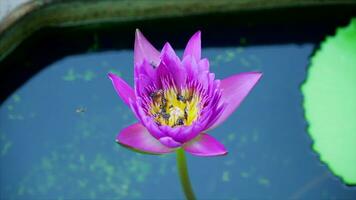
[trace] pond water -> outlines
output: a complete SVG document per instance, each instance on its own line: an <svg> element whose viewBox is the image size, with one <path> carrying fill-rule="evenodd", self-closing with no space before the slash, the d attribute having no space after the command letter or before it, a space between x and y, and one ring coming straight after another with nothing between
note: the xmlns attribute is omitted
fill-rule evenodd
<svg viewBox="0 0 356 200"><path fill-rule="evenodd" d="M119 99L107 77L107 72L114 72L133 84L133 50L118 50L114 51L93 52L67 56L54 62L42 70L9 96L0 107L0 128L1 199L57 199L120 198L124 199L139 198L153 199L164 198L179 199L183 198L176 167L175 154L160 156L144 155L132 152L116 144L115 137L120 130L136 120L128 107ZM211 69L220 80L236 73L248 71L262 71L264 76L240 107L224 124L209 132L225 145L229 152L228 156L209 158L196 157L188 155L188 165L192 184L198 198L227 199L265 198L270 199L305 198L311 199L340 198L356 198L356 188L347 187L320 162L318 156L311 149L312 142L306 131L307 123L304 118L300 85L305 79L309 56L313 53L316 44L308 42L301 44L255 45L251 46L209 47L203 49L203 56L210 59ZM178 53L182 55L182 50L178 48Z"/></svg>

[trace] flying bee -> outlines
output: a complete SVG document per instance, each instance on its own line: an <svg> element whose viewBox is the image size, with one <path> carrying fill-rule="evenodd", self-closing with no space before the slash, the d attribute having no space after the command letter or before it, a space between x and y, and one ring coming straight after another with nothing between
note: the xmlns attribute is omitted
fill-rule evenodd
<svg viewBox="0 0 356 200"><path fill-rule="evenodd" d="M80 107L76 108L75 112L79 114L82 113L86 112L87 109L84 107Z"/></svg>

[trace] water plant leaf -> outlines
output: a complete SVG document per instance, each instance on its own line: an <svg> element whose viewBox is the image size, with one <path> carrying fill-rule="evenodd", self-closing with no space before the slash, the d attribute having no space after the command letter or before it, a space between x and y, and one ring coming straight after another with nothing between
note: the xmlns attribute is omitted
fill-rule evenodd
<svg viewBox="0 0 356 200"><path fill-rule="evenodd" d="M335 36L330 36L321 44L321 48L317 51L311 59L307 79L301 88L304 95L304 101L305 117L309 123L308 132L314 142L313 147L314 151L318 153L322 162L326 163L332 172L343 180L345 184L356 185L356 86L356 19L355 17L347 27L342 27L337 29Z"/></svg>

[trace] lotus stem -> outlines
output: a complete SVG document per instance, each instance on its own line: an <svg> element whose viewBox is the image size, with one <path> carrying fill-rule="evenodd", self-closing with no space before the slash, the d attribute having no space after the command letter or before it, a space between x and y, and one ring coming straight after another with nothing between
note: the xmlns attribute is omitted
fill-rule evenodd
<svg viewBox="0 0 356 200"><path fill-rule="evenodd" d="M185 153L183 149L181 148L180 148L176 151L177 153L177 166L179 173L181 185L184 192L185 196L187 200L194 200L196 199L190 181L188 170L186 162Z"/></svg>

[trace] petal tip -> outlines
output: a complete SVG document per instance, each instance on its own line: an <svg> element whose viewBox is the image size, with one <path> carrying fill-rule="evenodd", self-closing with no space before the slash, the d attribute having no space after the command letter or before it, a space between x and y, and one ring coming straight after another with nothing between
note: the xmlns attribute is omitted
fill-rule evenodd
<svg viewBox="0 0 356 200"><path fill-rule="evenodd" d="M201 37L201 31L199 29L194 35L194 37L202 38Z"/></svg>
<svg viewBox="0 0 356 200"><path fill-rule="evenodd" d="M122 79L116 75L112 73L108 73L108 77L111 81L117 93L128 106L129 104L129 99L135 99L135 94L132 88Z"/></svg>
<svg viewBox="0 0 356 200"><path fill-rule="evenodd" d="M173 48L170 44L169 42L166 42L163 47L162 50L162 52L173 50Z"/></svg>
<svg viewBox="0 0 356 200"><path fill-rule="evenodd" d="M196 32L189 40L184 51L183 58L189 55L190 55L195 58L196 61L198 62L201 58L201 32L200 30Z"/></svg>
<svg viewBox="0 0 356 200"><path fill-rule="evenodd" d="M256 83L262 78L263 74L264 73L260 72L256 71L258 72L251 72L249 73L255 76L255 81Z"/></svg>
<svg viewBox="0 0 356 200"><path fill-rule="evenodd" d="M223 156L224 156L228 154L228 151L226 151L222 154L220 155Z"/></svg>
<svg viewBox="0 0 356 200"><path fill-rule="evenodd" d="M241 103L254 87L262 77L263 73L259 72L245 72L237 74L222 80L220 84L220 88L222 91L222 102L227 102L226 106L223 112L219 118L214 123L209 129L213 129L224 121L238 108Z"/></svg>
<svg viewBox="0 0 356 200"><path fill-rule="evenodd" d="M263 73L259 71L254 71L250 72L245 72L241 74L249 74L254 75L259 78L264 75L263 74Z"/></svg>
<svg viewBox="0 0 356 200"><path fill-rule="evenodd" d="M256 82L257 82L262 78L263 74L262 72L251 72L256 75Z"/></svg>
<svg viewBox="0 0 356 200"><path fill-rule="evenodd" d="M112 80L114 78L115 78L116 75L110 72L106 75L108 75L108 78Z"/></svg>
<svg viewBox="0 0 356 200"><path fill-rule="evenodd" d="M252 73L256 73L254 74L258 75L259 78L263 76L263 73L258 71Z"/></svg>
<svg viewBox="0 0 356 200"><path fill-rule="evenodd" d="M137 38L141 36L142 34L142 33L137 27L135 30L135 37Z"/></svg>
<svg viewBox="0 0 356 200"><path fill-rule="evenodd" d="M134 65L137 66L137 65L140 66L144 59L146 59L150 62L159 63L159 57L160 55L156 48L151 44L141 32L139 29L136 29L135 33L134 52Z"/></svg>
<svg viewBox="0 0 356 200"><path fill-rule="evenodd" d="M173 48L170 44L169 42L166 42L162 49L161 54L160 56L162 60L165 60L169 58L174 59L172 58L176 57L176 54Z"/></svg>

